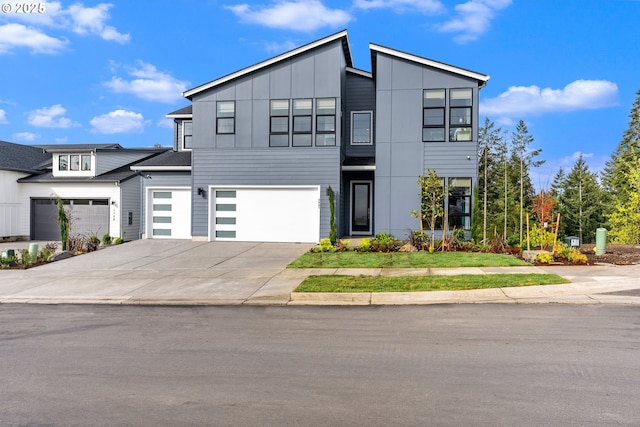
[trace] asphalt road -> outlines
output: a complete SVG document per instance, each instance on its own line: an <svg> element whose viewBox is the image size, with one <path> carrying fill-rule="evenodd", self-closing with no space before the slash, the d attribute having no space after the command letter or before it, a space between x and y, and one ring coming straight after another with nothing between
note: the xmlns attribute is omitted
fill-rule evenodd
<svg viewBox="0 0 640 427"><path fill-rule="evenodd" d="M542 305L475 305L382 307L204 307L56 306L0 304L0 425L180 426L185 425L247 426L441 426L640 425L640 312L637 307Z"/></svg>

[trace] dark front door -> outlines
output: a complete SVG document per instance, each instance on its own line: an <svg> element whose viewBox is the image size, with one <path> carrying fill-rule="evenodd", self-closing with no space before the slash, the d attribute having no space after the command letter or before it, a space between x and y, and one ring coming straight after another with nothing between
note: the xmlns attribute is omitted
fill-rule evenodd
<svg viewBox="0 0 640 427"><path fill-rule="evenodd" d="M351 233L356 234L367 235L371 234L371 189L372 185L371 181L353 181L351 185Z"/></svg>

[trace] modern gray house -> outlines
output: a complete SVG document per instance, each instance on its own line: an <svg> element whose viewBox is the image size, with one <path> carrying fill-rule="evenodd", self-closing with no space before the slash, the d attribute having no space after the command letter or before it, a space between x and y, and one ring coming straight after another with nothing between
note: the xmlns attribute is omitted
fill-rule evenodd
<svg viewBox="0 0 640 427"><path fill-rule="evenodd" d="M174 119L174 151L191 153L190 163L186 158L163 178L152 174L161 156L135 167L142 173L149 173L150 180L146 180L147 237L171 237L178 218L170 216L174 190L179 192L177 204L189 203L190 212L181 211L181 228L189 217L190 238L197 240L273 241L278 242L316 242L329 234L330 213L327 189L331 186L336 196L336 219L339 236L366 236L385 231L403 239L410 230L420 228L409 212L419 207L417 178L433 168L452 190L446 204L449 226L469 230L471 222L472 191L477 179L477 152L479 91L490 78L486 75L371 43L371 72L354 68L347 32L342 31L188 90L182 94L192 104L166 116ZM170 180L183 172L178 182Z"/></svg>

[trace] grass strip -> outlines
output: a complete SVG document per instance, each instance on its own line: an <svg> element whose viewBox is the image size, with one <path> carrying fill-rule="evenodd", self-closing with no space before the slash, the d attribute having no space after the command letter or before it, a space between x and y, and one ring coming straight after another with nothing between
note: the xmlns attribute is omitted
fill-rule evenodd
<svg viewBox="0 0 640 427"><path fill-rule="evenodd" d="M525 266L531 265L511 255L471 252L438 252L434 253L422 252L363 253L357 252L321 252L317 253L307 252L290 264L287 268L426 268L449 267L489 267L512 266Z"/></svg>
<svg viewBox="0 0 640 427"><path fill-rule="evenodd" d="M481 289L508 287L514 287L569 283L569 281L555 274L506 274L476 275L465 274L452 276L437 275L415 276L381 276L313 275L304 280L293 292L320 292L333 293L356 292L404 292Z"/></svg>

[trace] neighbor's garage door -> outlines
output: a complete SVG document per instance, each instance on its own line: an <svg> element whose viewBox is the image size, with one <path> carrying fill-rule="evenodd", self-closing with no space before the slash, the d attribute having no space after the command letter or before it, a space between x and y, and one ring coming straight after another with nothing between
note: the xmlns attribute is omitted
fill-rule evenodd
<svg viewBox="0 0 640 427"><path fill-rule="evenodd" d="M154 239L163 238L186 239L191 239L191 188L184 189L151 189L149 193L149 205L148 212L151 213L149 222L151 229L147 235Z"/></svg>
<svg viewBox="0 0 640 427"><path fill-rule="evenodd" d="M224 240L274 242L317 242L319 238L320 210L319 206L320 190L318 186L294 187L214 188L211 192L212 196L211 211L211 240Z"/></svg>
<svg viewBox="0 0 640 427"><path fill-rule="evenodd" d="M104 234L109 232L109 203L108 199L63 199L64 207L70 217L71 229L71 235L82 235L86 236L93 235L100 237ZM60 241L60 229L57 223L57 204L55 200L49 199L31 199L31 213L32 217L31 240L49 240Z"/></svg>

